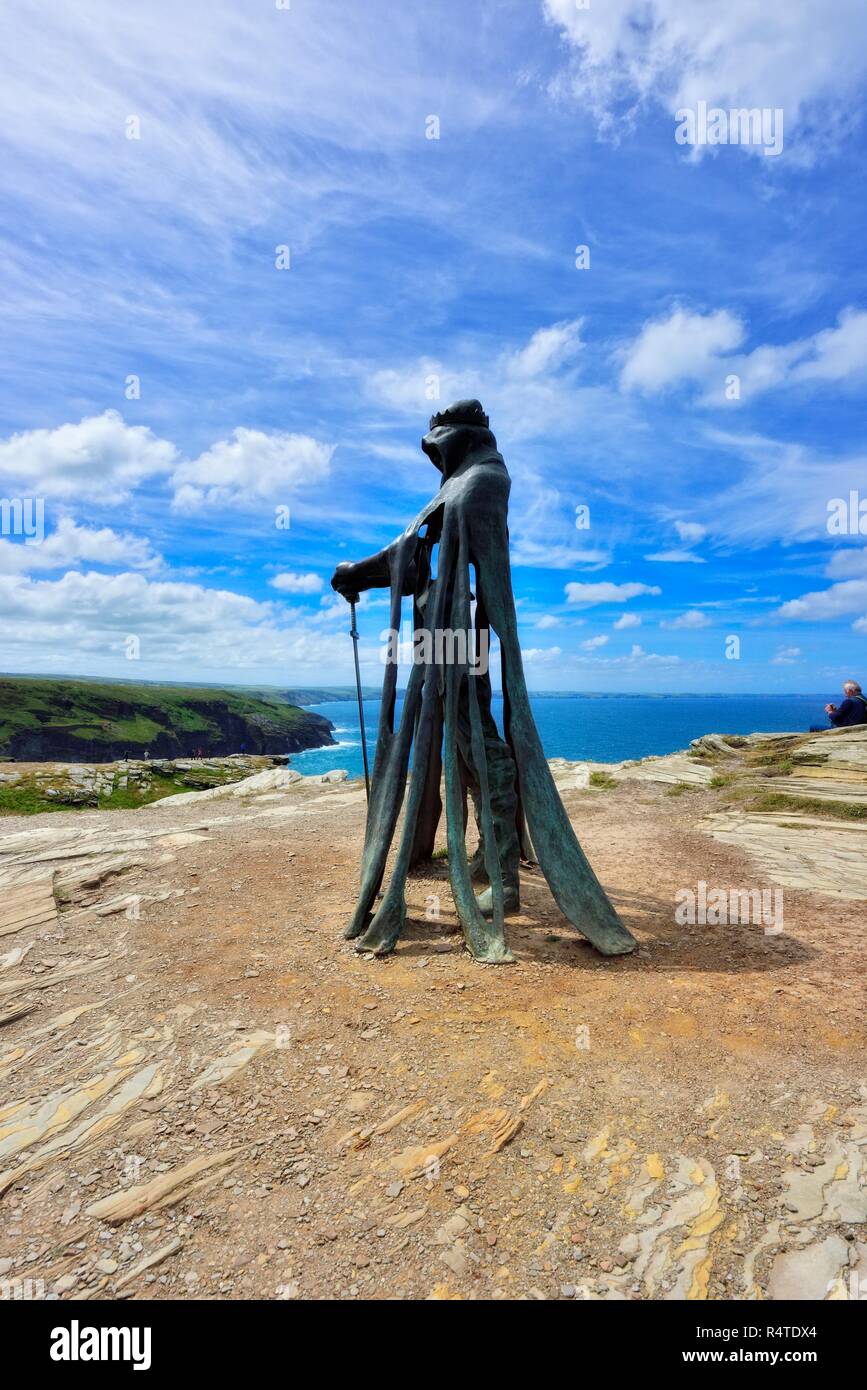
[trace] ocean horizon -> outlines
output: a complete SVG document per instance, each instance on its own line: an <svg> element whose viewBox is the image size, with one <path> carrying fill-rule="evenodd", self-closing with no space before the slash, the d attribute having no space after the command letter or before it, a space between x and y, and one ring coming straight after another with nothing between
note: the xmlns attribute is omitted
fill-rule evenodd
<svg viewBox="0 0 867 1390"><path fill-rule="evenodd" d="M825 720L824 705L834 693L810 695L619 694L607 693L571 694L544 691L530 696L535 721L547 756L577 761L613 762L675 752L706 733L737 734L802 731ZM332 721L336 745L291 755L290 765L307 776L345 767L351 778L364 775L357 701L333 701L308 707ZM381 701L365 699L364 712L369 757L372 762ZM493 714L502 729L502 696L494 695ZM400 719L402 697L397 698L395 721Z"/></svg>

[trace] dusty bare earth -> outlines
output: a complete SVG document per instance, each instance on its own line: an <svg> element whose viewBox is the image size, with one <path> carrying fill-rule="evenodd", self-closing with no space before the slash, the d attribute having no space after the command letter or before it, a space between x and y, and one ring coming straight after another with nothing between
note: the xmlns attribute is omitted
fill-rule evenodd
<svg viewBox="0 0 867 1390"><path fill-rule="evenodd" d="M744 846L713 837L699 822L717 813L719 793L702 785L676 797L659 781L627 779L608 789L576 789L560 771L561 787L581 841L641 949L630 958L600 959L561 917L537 869L524 873L522 914L507 925L516 964L480 967L462 950L442 861L410 883L411 928L390 959L363 958L340 935L353 903L364 822L363 788L300 782L255 794L164 801L141 811L65 812L0 820L0 865L6 905L0 958L0 1274L7 1295L124 1298L670 1299L843 1298L867 1294L867 1069L864 1046L865 902L785 886L785 927L677 925L674 892L698 883L762 888L779 884Z"/></svg>

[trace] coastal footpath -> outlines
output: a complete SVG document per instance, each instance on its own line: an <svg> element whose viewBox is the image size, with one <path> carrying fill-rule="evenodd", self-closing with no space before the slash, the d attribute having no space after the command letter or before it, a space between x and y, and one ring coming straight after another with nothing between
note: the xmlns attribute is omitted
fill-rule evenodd
<svg viewBox="0 0 867 1390"><path fill-rule="evenodd" d="M568 926L532 864L522 870L521 911L506 924L514 965L480 966L463 951L443 851L409 879L407 932L390 958L371 959L341 937L354 903L365 820L364 787L335 773L307 778L280 764L201 789L188 787L136 809L69 809L0 818L0 1138L0 1280L65 1298L386 1298L447 1300L858 1299L867 1285L867 1082L865 1058L867 740L858 729L815 735L706 736L679 754L614 765L551 763L569 814L592 864L639 945L631 956L603 960ZM773 923L679 910L733 891L780 905Z"/></svg>

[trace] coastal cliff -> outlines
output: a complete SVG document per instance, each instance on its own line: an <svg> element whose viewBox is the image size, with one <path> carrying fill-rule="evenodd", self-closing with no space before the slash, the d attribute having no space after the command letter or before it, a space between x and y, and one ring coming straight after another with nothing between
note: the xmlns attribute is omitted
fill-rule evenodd
<svg viewBox="0 0 867 1390"><path fill-rule="evenodd" d="M83 680L4 677L0 679L0 760L35 762L103 763L146 756L166 759L192 756L225 757L233 754L280 755L333 744L331 721L261 692Z"/></svg>

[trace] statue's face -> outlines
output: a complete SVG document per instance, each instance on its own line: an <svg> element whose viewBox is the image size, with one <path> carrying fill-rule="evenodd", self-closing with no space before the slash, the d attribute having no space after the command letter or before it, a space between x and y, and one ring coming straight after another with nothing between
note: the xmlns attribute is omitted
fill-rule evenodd
<svg viewBox="0 0 867 1390"><path fill-rule="evenodd" d="M441 472L445 473L449 459L449 440L454 437L455 431L453 427L440 425L433 428L421 439L421 447L424 452Z"/></svg>

